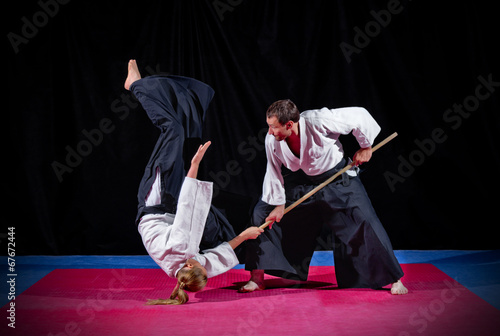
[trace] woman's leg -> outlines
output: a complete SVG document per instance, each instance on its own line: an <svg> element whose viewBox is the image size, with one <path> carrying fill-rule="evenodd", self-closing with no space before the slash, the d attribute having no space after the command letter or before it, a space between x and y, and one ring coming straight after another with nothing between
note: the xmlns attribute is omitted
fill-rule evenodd
<svg viewBox="0 0 500 336"><path fill-rule="evenodd" d="M128 67L129 74L124 85L137 97L153 124L159 128L161 133L145 170L144 175L139 187L138 198L139 203L137 221L144 213L175 213L177 200L187 168L184 159L186 154L191 157L191 153L186 153L185 145L195 138L201 139L203 118L213 95L213 90L207 85L194 79L175 76L153 76L141 78L136 62L131 60ZM152 187L158 168L161 173L161 203L152 207L146 207L145 202L146 198Z"/></svg>

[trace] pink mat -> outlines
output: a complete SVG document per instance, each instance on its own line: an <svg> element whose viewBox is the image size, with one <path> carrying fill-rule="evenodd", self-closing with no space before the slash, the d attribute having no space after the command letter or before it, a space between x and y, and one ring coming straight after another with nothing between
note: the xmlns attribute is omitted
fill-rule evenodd
<svg viewBox="0 0 500 336"><path fill-rule="evenodd" d="M495 308L430 264L403 264L404 282L411 292L406 296L392 296L388 290L350 289L337 289L333 267L323 266L311 267L308 283L297 286L272 277L266 277L268 290L245 294L237 293L236 289L248 279L248 272L241 270L232 270L220 276L210 279L206 288L200 293L190 293L190 303L180 306L145 306L146 299L167 298L176 282L157 269L56 269L16 298L16 330L7 327L8 320L4 318L0 330L0 335L194 335L399 335L499 335L500 311ZM3 307L4 314L9 305Z"/></svg>

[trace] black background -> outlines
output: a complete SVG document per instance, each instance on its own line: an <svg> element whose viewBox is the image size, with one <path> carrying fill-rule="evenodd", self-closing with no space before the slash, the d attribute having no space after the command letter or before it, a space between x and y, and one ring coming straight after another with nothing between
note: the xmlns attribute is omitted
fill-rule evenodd
<svg viewBox="0 0 500 336"><path fill-rule="evenodd" d="M266 159L262 145L266 127L264 112L273 101L290 97L301 110L325 107L364 106L383 128L376 142L397 131L399 136L375 154L363 168L362 179L395 249L491 249L500 247L494 231L498 223L499 147L499 85L481 88L482 80L500 82L498 67L498 26L492 5L463 1L436 2L426 1L285 1L225 0L133 1L41 1L14 2L5 15L6 80L8 107L3 135L4 197L4 243L7 226L15 226L17 254L145 254L135 223L137 187L158 134L130 93L123 89L128 59L136 58L143 76L161 72L193 77L211 85L217 91L207 116L204 138L213 141L198 177L215 182L214 203L224 210L237 231L245 227L251 208L260 195ZM358 149L352 135L341 138L349 157ZM469 104L470 113L462 115L446 111L460 104ZM341 48L349 45L357 50L346 57ZM434 132L442 132L438 142L431 140ZM427 144L425 152L418 147L418 142Z"/></svg>

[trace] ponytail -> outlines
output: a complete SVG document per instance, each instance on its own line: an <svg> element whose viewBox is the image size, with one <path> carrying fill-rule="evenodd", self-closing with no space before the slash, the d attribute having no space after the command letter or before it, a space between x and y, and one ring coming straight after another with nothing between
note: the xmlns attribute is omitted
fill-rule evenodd
<svg viewBox="0 0 500 336"><path fill-rule="evenodd" d="M179 305L188 302L189 298L188 294L186 293L184 289L192 292L196 292L202 290L205 286L207 282L207 278L203 273L201 268L196 266L191 269L182 269L178 272L177 277L178 281L174 289L171 294L169 299L148 300L147 305Z"/></svg>
<svg viewBox="0 0 500 336"><path fill-rule="evenodd" d="M188 294L184 291L185 283L178 280L177 284L171 294L169 299L148 300L147 305L178 305L186 303L189 299L189 298Z"/></svg>

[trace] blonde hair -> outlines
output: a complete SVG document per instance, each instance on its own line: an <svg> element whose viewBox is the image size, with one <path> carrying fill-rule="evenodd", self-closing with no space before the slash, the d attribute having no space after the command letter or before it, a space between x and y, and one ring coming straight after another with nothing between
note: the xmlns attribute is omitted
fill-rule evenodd
<svg viewBox="0 0 500 336"><path fill-rule="evenodd" d="M171 294L169 299L148 300L147 305L179 305L188 302L189 297L185 290L193 292L197 292L203 289L207 282L207 276L206 276L203 268L199 266L195 266L191 269L183 268L177 273L177 283L174 289Z"/></svg>

